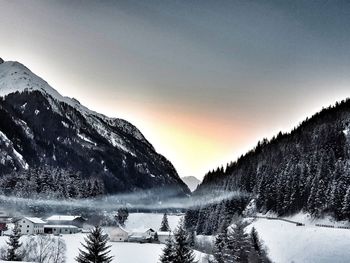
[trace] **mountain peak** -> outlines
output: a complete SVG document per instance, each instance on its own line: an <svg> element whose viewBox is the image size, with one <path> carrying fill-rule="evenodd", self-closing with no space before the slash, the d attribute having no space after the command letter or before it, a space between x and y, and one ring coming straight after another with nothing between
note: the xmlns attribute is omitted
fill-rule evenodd
<svg viewBox="0 0 350 263"><path fill-rule="evenodd" d="M157 189L161 187L168 187L178 194L183 195L188 194L189 190L181 180L172 164L163 156L157 153L153 147L136 127L130 123L121 119L111 118L88 109L75 99L63 96L54 89L45 81L19 62L7 61L0 64L0 118L0 176L13 172L21 174L23 170L28 170L30 174L38 167L46 167L58 169L62 174L73 171L79 175L80 180L98 180L104 193L114 193L141 190Z"/></svg>

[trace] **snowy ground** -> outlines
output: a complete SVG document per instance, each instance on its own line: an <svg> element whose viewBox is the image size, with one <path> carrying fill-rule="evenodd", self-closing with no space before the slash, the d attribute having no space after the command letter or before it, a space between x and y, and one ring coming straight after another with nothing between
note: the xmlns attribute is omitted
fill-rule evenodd
<svg viewBox="0 0 350 263"><path fill-rule="evenodd" d="M248 231L253 225L257 230L260 237L268 248L269 257L275 262L280 263L288 263L293 262L298 263L306 262L311 263L346 262L350 262L350 230L346 229L326 228L316 227L314 223L326 223L327 220L322 220L319 222L312 221L302 215L298 215L292 218L307 224L304 226L296 226L296 225L281 221L264 219L258 219L248 226Z"/></svg>
<svg viewBox="0 0 350 263"><path fill-rule="evenodd" d="M117 242L111 242L110 245L112 245L111 250L111 254L115 256L114 261L112 262L125 263L157 263L162 252L164 245L160 244L141 244L137 243ZM67 246L67 262L74 262L74 258L79 254L78 249L81 248L80 242L83 242L84 234L75 234L73 235L67 235L63 236ZM201 263L205 263L206 255L195 250L196 259Z"/></svg>
<svg viewBox="0 0 350 263"><path fill-rule="evenodd" d="M157 231L160 227L163 216L163 214L161 213L131 213L128 218L125 229L126 228L128 230L138 232L136 231L141 230L147 228L151 228ZM184 216L180 214L179 215L175 215L169 214L168 217L169 227L170 225L171 230L174 230L178 224L180 219Z"/></svg>
<svg viewBox="0 0 350 263"><path fill-rule="evenodd" d="M157 263L164 247L164 244L145 244L122 242L110 242L111 248L111 254L115 256L113 262L122 263ZM150 228L159 229L163 214L155 214L133 213L129 215L126 227L129 230L136 231L139 229ZM74 258L79 254L79 248L82 248L81 242L84 242L84 238L87 234L79 233L78 234L66 235L62 236L66 244L67 250L66 257L67 255L67 263L73 263L75 262ZM169 224L172 230L176 227L182 215L168 215ZM201 252L195 251L196 260L200 263L207 263L207 255ZM0 236L0 247L4 246L9 237Z"/></svg>

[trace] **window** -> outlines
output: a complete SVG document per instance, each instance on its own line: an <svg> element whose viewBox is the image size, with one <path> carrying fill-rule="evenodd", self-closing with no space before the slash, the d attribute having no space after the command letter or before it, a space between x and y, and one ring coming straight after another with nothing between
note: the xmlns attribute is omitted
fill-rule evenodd
<svg viewBox="0 0 350 263"><path fill-rule="evenodd" d="M29 233L29 230L27 230L27 233Z"/></svg>
<svg viewBox="0 0 350 263"><path fill-rule="evenodd" d="M25 220L23 220L23 223L25 223Z"/></svg>
<svg viewBox="0 0 350 263"><path fill-rule="evenodd" d="M27 225L27 228L29 228L29 225Z"/></svg>

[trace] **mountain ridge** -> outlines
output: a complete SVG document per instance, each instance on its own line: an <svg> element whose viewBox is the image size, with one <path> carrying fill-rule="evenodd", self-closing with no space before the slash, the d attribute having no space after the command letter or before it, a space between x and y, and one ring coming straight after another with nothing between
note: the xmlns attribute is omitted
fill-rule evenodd
<svg viewBox="0 0 350 263"><path fill-rule="evenodd" d="M270 140L264 139L258 143L256 147L225 167L218 168L207 173L193 195L209 194L216 191L237 191L242 193L241 197L211 206L203 206L189 213L187 223L192 227L203 225L200 229L195 229L199 233L211 233L218 231L218 227L224 223L226 214L243 213L245 207L249 202L254 200L258 212L272 212L280 216L290 215L301 211L308 213L315 217L321 217L328 214L338 220L350 220L350 98L324 109L305 120L290 132L286 133L279 133ZM202 219L206 222L198 222Z"/></svg>
<svg viewBox="0 0 350 263"><path fill-rule="evenodd" d="M105 193L131 192L162 187L168 187L173 190L174 194L185 195L190 194L188 188L181 180L172 164L163 156L157 153L152 145L135 126L123 119L111 118L91 110L80 104L78 100L62 96L45 81L36 75L19 62L7 61L0 64L0 174L7 174L12 172L45 166L70 170L85 179L92 178L102 180L105 188Z"/></svg>

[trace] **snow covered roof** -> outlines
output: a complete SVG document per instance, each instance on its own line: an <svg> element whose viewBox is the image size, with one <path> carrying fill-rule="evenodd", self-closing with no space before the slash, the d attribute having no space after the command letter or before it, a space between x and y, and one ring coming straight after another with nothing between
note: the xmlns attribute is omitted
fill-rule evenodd
<svg viewBox="0 0 350 263"><path fill-rule="evenodd" d="M50 221L72 221L78 218L84 219L80 216L64 215L53 215L49 217L45 220Z"/></svg>
<svg viewBox="0 0 350 263"><path fill-rule="evenodd" d="M39 224L46 224L46 222L39 218L35 217L23 217L26 219L32 222L32 223Z"/></svg>
<svg viewBox="0 0 350 263"><path fill-rule="evenodd" d="M44 228L64 228L77 229L78 227L70 225L44 225Z"/></svg>

